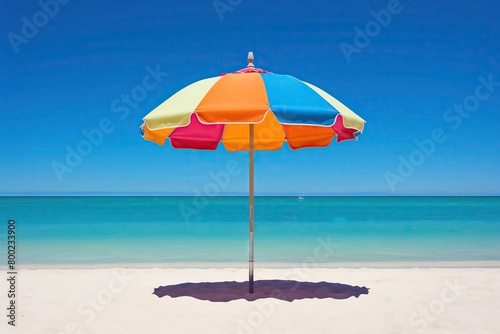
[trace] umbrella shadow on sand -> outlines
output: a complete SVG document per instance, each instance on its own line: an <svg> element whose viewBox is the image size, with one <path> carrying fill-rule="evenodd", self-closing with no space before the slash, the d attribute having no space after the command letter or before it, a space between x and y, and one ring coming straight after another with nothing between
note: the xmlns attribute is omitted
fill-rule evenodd
<svg viewBox="0 0 500 334"><path fill-rule="evenodd" d="M321 299L329 298L332 299L346 299L352 297L358 297L369 292L369 288L338 283L322 282L300 282L292 280L259 280L255 282L255 290L253 294L248 294L248 282L214 282L184 283L175 285L163 286L154 289L153 293L160 298L167 296L174 298L179 297L192 297L197 299L215 302L227 302L240 299L244 299L248 301L253 301L265 298L273 298L285 301L291 302L295 300L316 298Z"/></svg>

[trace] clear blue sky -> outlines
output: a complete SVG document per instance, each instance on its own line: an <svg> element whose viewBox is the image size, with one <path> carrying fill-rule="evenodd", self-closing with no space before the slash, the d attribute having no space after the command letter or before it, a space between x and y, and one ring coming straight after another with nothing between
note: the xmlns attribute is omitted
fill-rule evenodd
<svg viewBox="0 0 500 334"><path fill-rule="evenodd" d="M292 151L287 148L273 152L256 152L256 193L264 194L500 195L500 98L500 5L495 0L457 1L320 1L294 2L253 0L189 1L102 1L60 0L22 1L3 2L1 11L0 76L0 194L131 193L143 194L156 193L193 195L206 190L218 194L246 193L248 186L248 154L226 152L222 146L215 152L182 151L142 140L139 130L143 116L178 90L195 81L245 67L247 51L254 51L257 66L276 73L286 73L319 86L347 105L367 121L365 131L358 140L334 144L327 148ZM210 188L211 174L224 171L230 161L238 172L222 185ZM67 161L68 149L83 152L86 156ZM94 135L92 144L84 135L85 131ZM146 75L157 70L156 81ZM372 14L382 11L378 23Z"/></svg>

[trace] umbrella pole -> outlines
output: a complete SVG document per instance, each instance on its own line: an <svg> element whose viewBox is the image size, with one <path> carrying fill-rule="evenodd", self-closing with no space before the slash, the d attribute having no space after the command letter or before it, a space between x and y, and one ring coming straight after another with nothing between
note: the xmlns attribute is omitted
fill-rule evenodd
<svg viewBox="0 0 500 334"><path fill-rule="evenodd" d="M254 124L250 124L249 127L249 293L253 295L254 287Z"/></svg>

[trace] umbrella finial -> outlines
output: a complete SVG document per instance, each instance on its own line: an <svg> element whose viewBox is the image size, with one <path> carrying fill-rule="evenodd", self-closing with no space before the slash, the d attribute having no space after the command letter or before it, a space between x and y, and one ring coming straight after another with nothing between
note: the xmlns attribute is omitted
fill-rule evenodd
<svg viewBox="0 0 500 334"><path fill-rule="evenodd" d="M247 61L248 59L248 67L255 67L253 63L254 61L254 57L253 52L250 51L248 54Z"/></svg>

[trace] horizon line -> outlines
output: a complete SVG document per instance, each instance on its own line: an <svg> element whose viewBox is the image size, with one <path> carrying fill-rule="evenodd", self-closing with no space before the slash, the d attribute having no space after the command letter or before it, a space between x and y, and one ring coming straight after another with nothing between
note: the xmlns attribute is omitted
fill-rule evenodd
<svg viewBox="0 0 500 334"><path fill-rule="evenodd" d="M205 197L210 198L233 197L248 197L248 193L230 193L214 195L196 195L184 193L127 193L105 192L32 192L26 193L0 193L0 197L4 198L7 197ZM308 194L284 193L264 193L260 194L255 194L255 197L450 197L454 198L467 197L500 197L500 194L464 194L460 195L454 194L413 194L409 193L401 194L371 193L312 193Z"/></svg>

